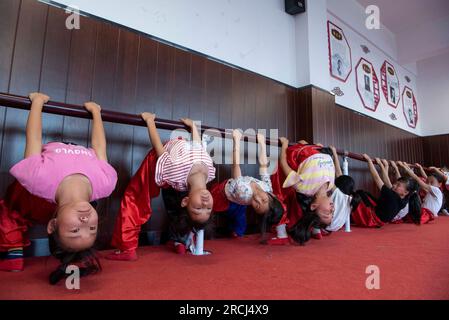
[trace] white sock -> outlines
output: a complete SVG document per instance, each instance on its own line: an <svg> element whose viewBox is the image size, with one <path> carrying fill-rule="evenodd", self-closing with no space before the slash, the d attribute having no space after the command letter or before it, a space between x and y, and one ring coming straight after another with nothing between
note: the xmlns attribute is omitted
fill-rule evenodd
<svg viewBox="0 0 449 320"><path fill-rule="evenodd" d="M276 226L276 228L277 238L281 238L281 239L285 238L289 238L288 237L286 230L286 226L287 225L284 224Z"/></svg>

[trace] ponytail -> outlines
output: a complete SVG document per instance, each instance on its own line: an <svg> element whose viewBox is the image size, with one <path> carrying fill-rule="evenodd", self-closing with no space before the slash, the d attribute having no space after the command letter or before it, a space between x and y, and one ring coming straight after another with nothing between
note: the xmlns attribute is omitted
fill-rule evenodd
<svg viewBox="0 0 449 320"><path fill-rule="evenodd" d="M409 214L412 220L415 224L420 225L422 212L421 211L421 204L419 196L417 192L413 192L408 198L409 212Z"/></svg>
<svg viewBox="0 0 449 320"><path fill-rule="evenodd" d="M315 212L310 209L311 205L315 198L306 196L300 193L296 193L297 200L302 210L303 215L295 225L288 230L288 234L290 235L292 239L301 245L305 245L306 242L310 240L311 236L311 228L321 228L322 224L319 217Z"/></svg>
<svg viewBox="0 0 449 320"><path fill-rule="evenodd" d="M292 239L301 245L305 245L306 242L310 240L311 236L311 229L315 227L321 227L320 219L318 215L311 211L306 211L303 216L293 227L288 230L288 232Z"/></svg>
<svg viewBox="0 0 449 320"><path fill-rule="evenodd" d="M420 225L422 212L421 209L421 202L418 194L419 190L419 186L418 182L413 179L409 177L402 177L397 181L406 184L406 188L409 193L407 197L405 198L408 203L409 207L409 213L410 217L415 224Z"/></svg>
<svg viewBox="0 0 449 320"><path fill-rule="evenodd" d="M48 235L49 239L49 247L51 254L62 263L49 275L49 282L51 285L55 285L62 279L67 277L66 270L69 265L76 264L79 266L80 274L81 277L100 272L102 270L101 265L94 249L92 248L77 252L72 252L64 249L60 244L57 232Z"/></svg>
<svg viewBox="0 0 449 320"><path fill-rule="evenodd" d="M209 224L210 219L204 223L195 222L191 219L187 209L181 206L181 202L184 197L187 196L187 193L174 190L173 188L163 188L162 191L163 202L169 218L169 228L171 236L181 241L188 236L191 231L195 231L204 230Z"/></svg>

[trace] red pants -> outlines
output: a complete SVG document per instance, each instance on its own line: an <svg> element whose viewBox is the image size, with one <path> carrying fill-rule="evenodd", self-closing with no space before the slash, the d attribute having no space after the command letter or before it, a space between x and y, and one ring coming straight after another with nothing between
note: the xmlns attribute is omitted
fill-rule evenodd
<svg viewBox="0 0 449 320"><path fill-rule="evenodd" d="M429 209L425 208L421 208L421 217L420 224L426 224L430 222L431 221L435 220L435 218L433 214ZM407 215L404 219L404 222L409 223L413 223L412 219L408 216Z"/></svg>
<svg viewBox="0 0 449 320"><path fill-rule="evenodd" d="M141 226L147 222L151 216L152 211L151 206L151 199L158 196L160 192L160 188L155 184L155 171L157 160L157 156L155 150L151 150L146 157L138 170L131 180L126 189L122 199L113 234L111 245L116 248L122 251L138 249L138 240Z"/></svg>
<svg viewBox="0 0 449 320"><path fill-rule="evenodd" d="M225 192L225 188L227 181L228 183L228 178L226 180L220 183L214 183L211 187L210 191L212 195L214 203L213 206L213 212L224 212L228 210L229 209L230 203L226 196Z"/></svg>
<svg viewBox="0 0 449 320"><path fill-rule="evenodd" d="M362 201L359 204L356 209L352 211L351 215L351 219L354 224L359 227L376 228L384 226L385 224L375 213L376 202L372 199L368 197L368 201L370 202L371 206L369 206Z"/></svg>
<svg viewBox="0 0 449 320"><path fill-rule="evenodd" d="M284 207L284 214L279 223L279 225L286 224L290 227L294 225L302 216L302 210L296 199L296 191L292 188L283 188L282 186L286 178L282 170L278 167L277 171L271 176L271 180L273 188L273 192L280 201ZM287 149L287 162L292 169L296 171L301 163L309 157L320 152L320 147L313 145L307 145L298 144L291 146Z"/></svg>
<svg viewBox="0 0 449 320"><path fill-rule="evenodd" d="M56 209L56 205L48 202L31 194L16 181L9 186L4 200L0 200L0 251L6 251L13 248L29 246L30 242L26 236L26 232L31 225L36 224L47 224L52 217Z"/></svg>

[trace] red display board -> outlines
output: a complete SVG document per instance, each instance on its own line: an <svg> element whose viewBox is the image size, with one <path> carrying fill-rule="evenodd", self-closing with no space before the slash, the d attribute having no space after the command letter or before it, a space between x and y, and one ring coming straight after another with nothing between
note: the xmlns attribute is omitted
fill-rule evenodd
<svg viewBox="0 0 449 320"><path fill-rule="evenodd" d="M389 105L395 108L398 106L400 98L400 87L399 78L395 69L393 65L387 61L385 61L381 69L381 81L382 89L385 98L388 104Z"/></svg>
<svg viewBox="0 0 449 320"><path fill-rule="evenodd" d="M342 29L333 23L328 20L328 37L329 59L329 63L330 75L334 78L339 80L343 82L346 82L349 76L352 71L352 55L350 46L344 33Z"/></svg>
<svg viewBox="0 0 449 320"><path fill-rule="evenodd" d="M378 78L372 63L365 59L361 58L358 63L355 69L356 77L356 85L357 91L362 102L365 108L375 112L376 111L380 101L380 94L379 83Z"/></svg>
<svg viewBox="0 0 449 320"><path fill-rule="evenodd" d="M407 123L409 127L413 128L417 128L416 127L418 120L418 111L416 99L413 90L406 86L403 91L402 95L403 113Z"/></svg>

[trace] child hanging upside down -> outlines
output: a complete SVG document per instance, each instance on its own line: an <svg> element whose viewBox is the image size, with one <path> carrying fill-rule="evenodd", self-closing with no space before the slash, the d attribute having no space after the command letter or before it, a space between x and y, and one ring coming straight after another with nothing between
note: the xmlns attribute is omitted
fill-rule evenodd
<svg viewBox="0 0 449 320"><path fill-rule="evenodd" d="M243 236L246 229L246 207L251 206L257 214L263 216L262 233L266 230L266 225L270 225L277 224L281 219L283 212L283 208L280 202L272 193L272 187L268 171L268 161L266 153L266 145L265 136L261 134L256 135L259 147L259 157L258 155L260 180L249 176L242 176L240 165L240 142L243 134L238 130L233 130L233 155L232 178L225 181L212 187L211 192L214 198L214 212L225 212L228 216L233 237L239 237Z"/></svg>
<svg viewBox="0 0 449 320"><path fill-rule="evenodd" d="M282 200L288 212L276 228L277 237L270 240L269 243L282 245L289 243L288 234L295 241L302 245L312 237L312 230L331 225L334 211L334 205L330 196L334 185L335 175L334 163L327 150L320 145L311 145L304 141L289 147L287 138L281 138L280 170L272 177L274 192L278 198Z"/></svg>
<svg viewBox="0 0 449 320"><path fill-rule="evenodd" d="M346 223L354 208L357 208L361 200L360 192L355 192L355 183L352 177L343 174L341 168L338 154L335 147L330 146L334 162L336 179L335 180L335 185L332 192L331 199L334 205L334 211L331 223L324 228L324 235L328 232L334 232L340 230ZM321 239L322 233L320 229L316 228L312 231L312 237L316 239Z"/></svg>
<svg viewBox="0 0 449 320"><path fill-rule="evenodd" d="M21 271L23 267L23 247L29 244L24 234L28 226L35 221L47 223L49 238L50 252L62 262L61 266L50 275L50 283L54 284L64 276L67 265L80 262L82 275L98 272L101 268L91 248L96 240L98 224L98 214L90 202L109 196L114 190L117 180L117 172L107 162L105 133L102 122L100 106L92 102L85 103L85 107L93 116L92 135L92 148L58 142L42 144L42 110L49 97L40 93L31 93L30 98L32 103L26 128L26 145L24 159L15 165L9 172L18 180L8 190L7 198L2 202L0 210L0 269L10 271Z"/></svg>
<svg viewBox="0 0 449 320"><path fill-rule="evenodd" d="M186 192L185 196L179 199L178 207L184 209L183 215L190 228L197 231L203 229L210 218L213 206L213 199L210 192L206 189L206 184L215 178L215 168L211 158L202 145L199 133L194 122L189 119L180 119L184 124L190 128L193 142L182 139L172 139L163 146L155 124L155 115L150 113L142 113L142 118L147 124L150 140L153 148L144 160L141 166L130 182L123 196L113 235L112 246L119 249L105 258L113 260L132 261L137 259L138 238L141 226L149 220L152 212L150 201L158 196L161 188L171 188L180 192ZM175 251L179 253L185 253L187 243L175 242Z"/></svg>

